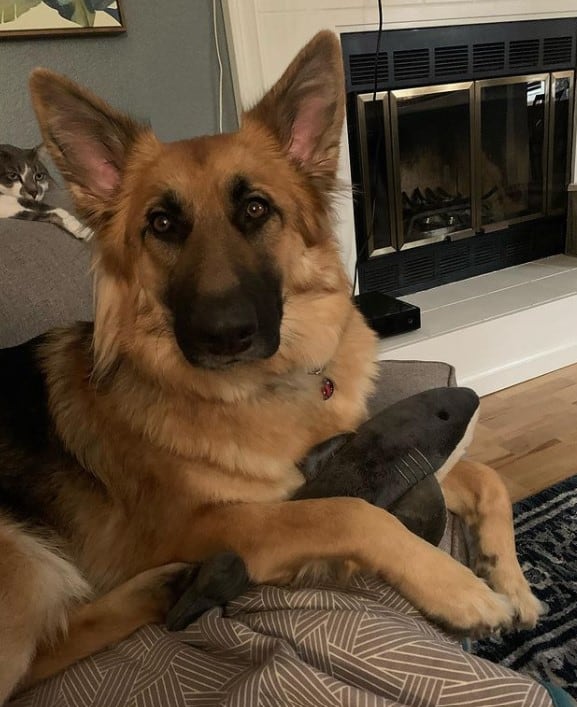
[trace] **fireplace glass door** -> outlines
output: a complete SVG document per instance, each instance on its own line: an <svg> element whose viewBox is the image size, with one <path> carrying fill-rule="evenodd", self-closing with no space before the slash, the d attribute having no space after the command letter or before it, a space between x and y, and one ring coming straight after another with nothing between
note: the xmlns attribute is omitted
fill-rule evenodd
<svg viewBox="0 0 577 707"><path fill-rule="evenodd" d="M541 217L546 212L546 173L547 167L546 150L549 114L549 74L536 75L476 81L479 153L479 165L477 181L479 218L480 225L484 230L491 231L504 225Z"/></svg>
<svg viewBox="0 0 577 707"><path fill-rule="evenodd" d="M444 240L449 241L506 228L510 225L564 213L566 209L573 121L574 71L563 71L389 91L357 95L358 135L361 161L362 189L357 198L363 234L358 251L361 258L391 253Z"/></svg>
<svg viewBox="0 0 577 707"><path fill-rule="evenodd" d="M390 98L393 162L396 189L394 195L398 249L405 248L473 233L472 212L472 134L473 82L391 91Z"/></svg>
<svg viewBox="0 0 577 707"><path fill-rule="evenodd" d="M363 180L365 246L369 255L378 255L395 250L393 201L391 197L392 189L392 176L390 147L389 104L389 92L377 92L376 95L366 94L357 96L358 123Z"/></svg>

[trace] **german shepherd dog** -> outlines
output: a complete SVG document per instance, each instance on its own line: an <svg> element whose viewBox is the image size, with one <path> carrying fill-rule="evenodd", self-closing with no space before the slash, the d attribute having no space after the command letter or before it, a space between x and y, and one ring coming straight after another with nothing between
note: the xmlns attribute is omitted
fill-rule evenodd
<svg viewBox="0 0 577 707"><path fill-rule="evenodd" d="M46 145L66 180L84 221L95 231L95 321L54 331L1 354L0 457L0 703L15 691L125 637L147 622L163 621L171 601L171 581L189 565L229 550L243 558L252 582L285 584L316 563L339 561L383 577L427 616L458 633L478 634L519 623L533 626L540 611L516 560L509 499L495 472L481 465L461 461L443 479L447 502L475 531L481 577L410 532L388 513L354 497L289 501L304 481L297 465L311 447L334 435L355 429L364 417L374 374L375 338L354 306L330 221L344 111L344 85L339 41L332 33L321 32L299 53L279 81L243 119L239 132L162 144L153 133L70 81L43 69L31 75L31 95ZM334 394L326 400L320 392L318 369L334 382Z"/></svg>

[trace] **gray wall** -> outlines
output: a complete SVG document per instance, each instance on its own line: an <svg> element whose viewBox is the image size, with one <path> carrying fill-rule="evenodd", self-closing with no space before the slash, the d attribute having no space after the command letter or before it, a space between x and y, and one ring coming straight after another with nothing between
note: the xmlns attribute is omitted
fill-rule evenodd
<svg viewBox="0 0 577 707"><path fill-rule="evenodd" d="M27 147L38 142L39 136L27 91L27 76L34 66L44 66L65 74L90 88L116 106L150 122L161 139L174 140L217 131L218 67L213 37L212 0L121 0L128 32L118 36L18 40L0 39L0 143L9 143ZM227 51L219 2L217 2L219 41L224 68L224 130L234 129L236 122Z"/></svg>

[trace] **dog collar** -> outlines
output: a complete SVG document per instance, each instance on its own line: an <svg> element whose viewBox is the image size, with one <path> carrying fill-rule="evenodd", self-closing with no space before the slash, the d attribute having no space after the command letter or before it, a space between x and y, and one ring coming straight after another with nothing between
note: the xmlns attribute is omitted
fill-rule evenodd
<svg viewBox="0 0 577 707"><path fill-rule="evenodd" d="M323 376L321 382L320 390L323 400L327 400L333 396L335 389L335 385L333 380L327 376ZM324 368L320 368L309 372L310 375L320 376L324 373Z"/></svg>

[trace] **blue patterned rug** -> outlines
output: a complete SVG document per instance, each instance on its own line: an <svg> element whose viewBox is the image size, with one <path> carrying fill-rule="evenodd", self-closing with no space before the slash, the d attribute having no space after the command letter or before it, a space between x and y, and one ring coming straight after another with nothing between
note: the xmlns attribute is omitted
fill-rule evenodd
<svg viewBox="0 0 577 707"><path fill-rule="evenodd" d="M516 539L521 566L536 595L549 608L534 631L522 631L499 638L490 638L473 644L473 652L483 657L539 679L557 683L577 698L577 475L517 504L514 508Z"/></svg>

